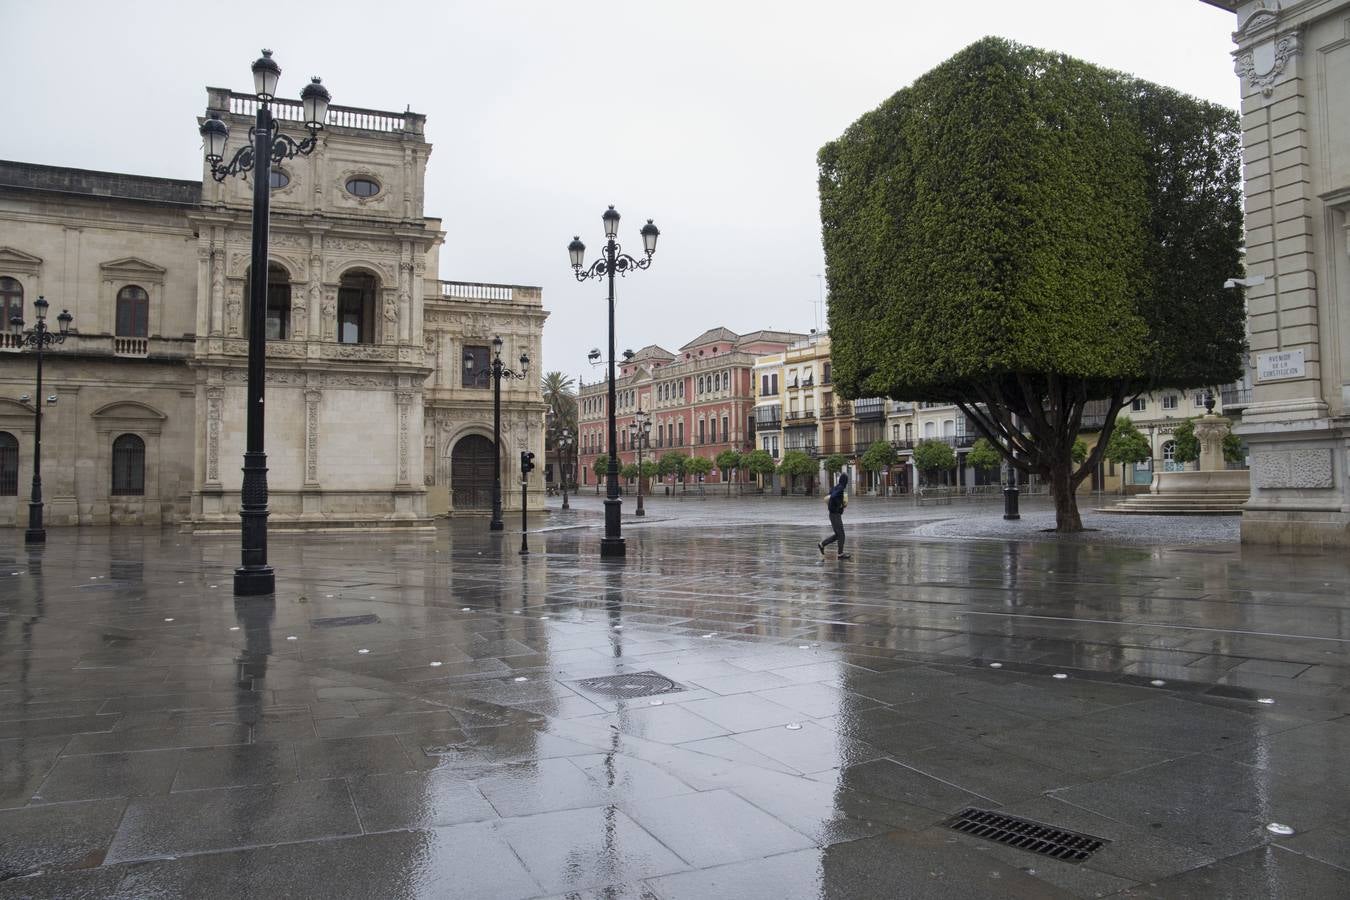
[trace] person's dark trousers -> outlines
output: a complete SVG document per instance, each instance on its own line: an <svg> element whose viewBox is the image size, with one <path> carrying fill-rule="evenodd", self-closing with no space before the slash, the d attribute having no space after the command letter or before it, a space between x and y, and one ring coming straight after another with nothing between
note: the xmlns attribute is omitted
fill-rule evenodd
<svg viewBox="0 0 1350 900"><path fill-rule="evenodd" d="M845 533L841 513L829 513L829 520L833 530L833 534L825 539L821 543L821 547L837 542L837 552L841 554L844 553L845 541Z"/></svg>

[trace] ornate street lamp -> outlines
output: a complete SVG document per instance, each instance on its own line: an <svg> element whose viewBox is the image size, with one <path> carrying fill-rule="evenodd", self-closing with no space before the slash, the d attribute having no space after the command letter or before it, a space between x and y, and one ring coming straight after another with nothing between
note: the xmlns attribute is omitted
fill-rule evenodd
<svg viewBox="0 0 1350 900"><path fill-rule="evenodd" d="M609 458L607 470L607 494L605 502L605 534L601 542L601 557L623 557L626 551L621 532L621 500L619 494L618 433L615 409L616 394L615 381L615 274L625 276L632 270L649 268L655 250L659 231L650 218L640 230L645 256L639 259L624 253L616 241L620 215L611 204L602 216L606 239L602 258L585 267L585 245L577 235L568 246L570 261L578 282L605 276L608 283L608 351L609 380L608 393L608 432ZM598 349L589 355L599 357Z"/></svg>
<svg viewBox="0 0 1350 900"><path fill-rule="evenodd" d="M36 386L34 407L35 431L33 458L33 471L29 509L29 523L25 535L25 543L45 543L46 534L43 519L43 504L41 486L42 394L42 376L44 349L49 345L63 343L68 335L73 318L67 309L58 314L59 332L52 333L47 326L46 317L49 305L44 296L39 296L34 303L36 311L36 321L32 328L25 332L22 314L16 314L11 317L10 324L23 345L34 348L36 352ZM54 403L56 398L54 394L47 402Z"/></svg>
<svg viewBox="0 0 1350 900"><path fill-rule="evenodd" d="M227 164L223 161L230 128L213 112L200 128L206 161L210 164L212 177L219 182L254 171L249 309L246 448L244 454L240 507L241 525L241 566L234 571L234 593L240 597L275 593L275 575L267 560L268 485L264 432L265 353L271 165L313 152L317 145L317 134L324 126L331 95L316 76L301 92L302 112L309 135L298 143L279 131L271 112L281 71L268 49L251 65L258 104L255 124L249 131L250 143L240 148Z"/></svg>
<svg viewBox="0 0 1350 900"><path fill-rule="evenodd" d="M561 509L570 510L568 491L568 479L569 469L567 464L570 460L570 449L574 443L574 439L570 429L560 426L562 419L551 410L545 415L551 435L551 439L555 452L555 457L562 490L562 502Z"/></svg>
<svg viewBox="0 0 1350 900"><path fill-rule="evenodd" d="M648 413L640 409L635 412L634 421L629 426L630 443L635 447L637 454L638 475L637 498L635 515L639 517L645 517L645 512L643 504L643 477L642 468L644 447L648 445L651 426Z"/></svg>
<svg viewBox="0 0 1350 900"><path fill-rule="evenodd" d="M463 359L466 372L474 379L490 376L493 382L494 448L494 475L490 531L500 531L504 529L502 516L501 477L500 392L502 378L526 379L530 360L527 353L522 352L519 358L520 370L514 371L505 366L501 361L502 340L499 335L492 339L493 359L482 370L474 370L475 360L471 353L466 352Z"/></svg>

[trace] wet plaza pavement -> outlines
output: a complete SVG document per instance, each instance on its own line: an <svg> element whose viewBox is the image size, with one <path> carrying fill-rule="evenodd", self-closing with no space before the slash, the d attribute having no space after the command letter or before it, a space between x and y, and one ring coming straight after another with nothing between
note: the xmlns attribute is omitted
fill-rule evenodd
<svg viewBox="0 0 1350 900"><path fill-rule="evenodd" d="M819 556L820 501L655 501L642 525L626 526L628 561L601 563L595 497L543 522L522 559L518 533L490 535L483 520L459 520L431 535L273 535L276 599L233 598L234 542L139 529L51 530L46 548L29 552L17 530L0 541L0 897L601 897L605 898L1136 897L1333 897L1350 895L1349 563L1329 554L1281 555L1235 544L1228 525L1195 523L1174 543L1051 540L1027 523L1023 540L989 538L993 506L932 510L860 502L850 508L850 561ZM966 808L998 811L1104 840L1087 860L1071 863L955 831L944 823ZM985 540L934 532L965 517Z"/></svg>

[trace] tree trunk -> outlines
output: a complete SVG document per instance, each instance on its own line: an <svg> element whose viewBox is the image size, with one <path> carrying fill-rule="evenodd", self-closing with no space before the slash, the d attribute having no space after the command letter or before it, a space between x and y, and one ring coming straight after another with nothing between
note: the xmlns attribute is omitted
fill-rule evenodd
<svg viewBox="0 0 1350 900"><path fill-rule="evenodd" d="M1055 506L1056 520L1056 531L1063 533L1079 532L1083 530L1081 518L1078 510L1075 486L1072 476L1074 467L1070 459L1052 464L1049 469L1050 488Z"/></svg>

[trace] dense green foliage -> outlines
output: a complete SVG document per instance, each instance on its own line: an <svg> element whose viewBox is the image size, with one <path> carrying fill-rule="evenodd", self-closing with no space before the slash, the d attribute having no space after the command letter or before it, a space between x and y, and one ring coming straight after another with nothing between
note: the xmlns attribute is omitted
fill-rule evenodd
<svg viewBox="0 0 1350 900"><path fill-rule="evenodd" d="M1117 420L1104 452L1106 458L1117 464L1136 464L1151 458L1152 452L1148 440L1132 422L1128 416L1121 416Z"/></svg>
<svg viewBox="0 0 1350 900"><path fill-rule="evenodd" d="M1003 457L993 445L985 438L978 438L966 456L966 462L974 468L986 471L991 471L1000 467Z"/></svg>
<svg viewBox="0 0 1350 900"><path fill-rule="evenodd" d="M886 441L876 441L870 445L861 458L860 463L861 467L870 472L877 472L895 463L897 455L893 447Z"/></svg>
<svg viewBox="0 0 1350 900"><path fill-rule="evenodd" d="M658 473L658 468L656 463L650 459L644 458L640 466L641 474L643 478L649 480L655 477Z"/></svg>
<svg viewBox="0 0 1350 900"><path fill-rule="evenodd" d="M704 476L710 473L713 467L713 461L705 457L695 455L690 457L687 461L685 468L686 473L697 477Z"/></svg>
<svg viewBox="0 0 1350 900"><path fill-rule="evenodd" d="M593 464L593 468L599 482L603 482L607 474L609 462L609 457L605 454L601 454L595 460Z"/></svg>
<svg viewBox="0 0 1350 900"><path fill-rule="evenodd" d="M1223 457L1226 462L1234 463L1241 462L1245 459L1245 453L1241 439L1235 434L1230 432L1224 436L1222 443L1222 451Z"/></svg>
<svg viewBox="0 0 1350 900"><path fill-rule="evenodd" d="M813 479L818 473L817 463L810 455L798 450L785 451L777 470L781 475L789 478L793 487L795 487L797 478ZM810 488L809 480L806 487Z"/></svg>
<svg viewBox="0 0 1350 900"><path fill-rule="evenodd" d="M773 474L776 468L772 455L768 451L761 449L756 449L746 454L742 461L742 466L753 475L763 477Z"/></svg>
<svg viewBox="0 0 1350 900"><path fill-rule="evenodd" d="M621 477L627 480L631 480L637 478L639 473L639 466L635 463L627 463L622 466L620 472Z"/></svg>
<svg viewBox="0 0 1350 900"><path fill-rule="evenodd" d="M688 457L679 451L672 451L662 455L657 464L657 472L662 478L673 476L683 479L686 472Z"/></svg>
<svg viewBox="0 0 1350 900"><path fill-rule="evenodd" d="M819 152L821 212L829 281L833 374L839 395L956 402L996 450L1023 472L1039 474L1050 482L1061 530L1081 529L1073 492L1104 454L1118 411L1140 391L1166 386L1185 388L1230 381L1240 372L1244 313L1240 296L1221 287L1224 279L1241 271L1241 182L1238 122L1233 111L1065 56L988 37L963 50L864 116ZM1108 400L1099 445L1075 465L1073 449L1086 402Z"/></svg>
<svg viewBox="0 0 1350 900"><path fill-rule="evenodd" d="M823 460L823 467L830 475L837 475L847 464L847 458L841 454L835 454L830 455Z"/></svg>
<svg viewBox="0 0 1350 900"><path fill-rule="evenodd" d="M920 441L913 451L913 460L915 465L921 472L929 474L952 469L956 463L956 456L954 451L947 442L932 440Z"/></svg>
<svg viewBox="0 0 1350 900"><path fill-rule="evenodd" d="M1074 463L1080 464L1084 462L1088 456L1089 450L1086 442L1081 439L1076 439L1073 444L1071 451L1071 458Z"/></svg>
<svg viewBox="0 0 1350 900"><path fill-rule="evenodd" d="M1201 446L1200 441L1196 433L1193 419L1187 419L1177 425L1173 433L1174 447L1173 460L1180 463L1190 463L1199 460L1201 452Z"/></svg>
<svg viewBox="0 0 1350 900"><path fill-rule="evenodd" d="M742 454L732 448L718 453L714 460L723 480L727 487L727 495L730 496L733 472L742 467Z"/></svg>

